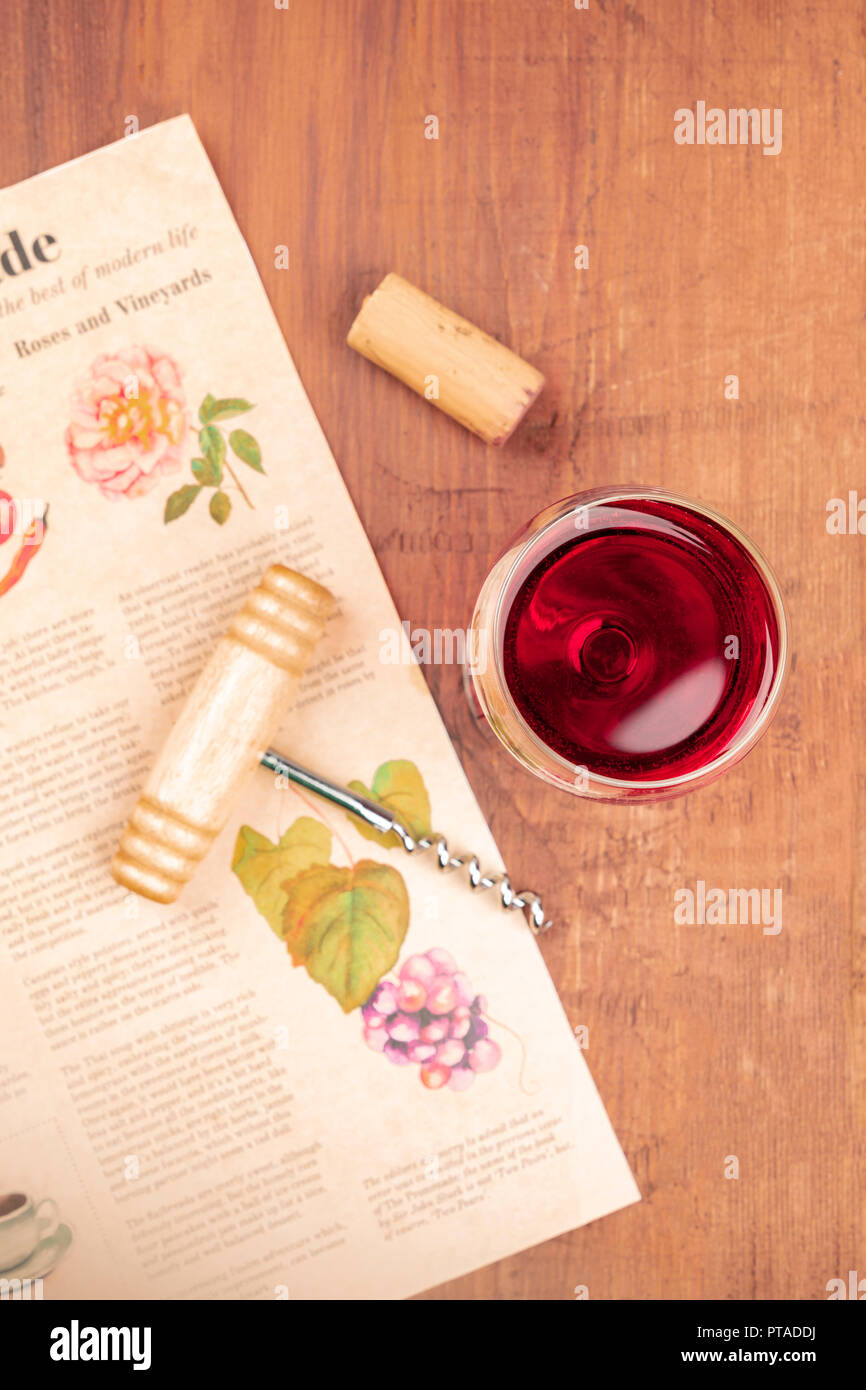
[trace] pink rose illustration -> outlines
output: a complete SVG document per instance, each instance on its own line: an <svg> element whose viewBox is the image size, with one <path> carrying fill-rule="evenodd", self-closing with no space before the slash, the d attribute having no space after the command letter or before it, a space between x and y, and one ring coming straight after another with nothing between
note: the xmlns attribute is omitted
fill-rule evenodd
<svg viewBox="0 0 866 1390"><path fill-rule="evenodd" d="M136 346L98 356L74 386L71 422L65 436L72 466L84 481L96 484L105 498L140 497L151 490L161 476L178 472L182 463L182 444L187 427L186 405L179 368L169 355L150 348Z"/></svg>

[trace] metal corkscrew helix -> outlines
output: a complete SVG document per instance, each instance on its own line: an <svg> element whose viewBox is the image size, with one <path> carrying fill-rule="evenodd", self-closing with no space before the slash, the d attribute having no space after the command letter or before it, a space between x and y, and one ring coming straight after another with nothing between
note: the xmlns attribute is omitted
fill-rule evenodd
<svg viewBox="0 0 866 1390"><path fill-rule="evenodd" d="M434 849L438 866L444 873L467 867L470 889L477 890L496 889L503 909L521 909L529 926L536 935L552 927L552 920L545 919L541 897L531 890L526 889L515 892L506 873L491 875L483 874L476 854L468 858L450 854L446 838L439 834L417 838L384 806L327 780L316 774L293 763L274 750L268 750L261 760L262 765L282 777L358 817L377 831L396 833L407 853Z"/></svg>
<svg viewBox="0 0 866 1390"><path fill-rule="evenodd" d="M516 894L506 874L484 875L476 855L468 859L452 854L443 835L416 838L386 807L302 768L268 746L283 724L288 706L308 666L336 602L331 592L315 581L281 564L270 565L222 635L191 690L149 773L122 834L110 868L114 879L128 890L163 905L175 902L226 826L236 800L258 764L356 816L380 833L394 832L408 853L433 849L439 868L445 872L466 867L471 889L496 889L504 909L521 908L534 933L548 929L540 897L527 889Z"/></svg>

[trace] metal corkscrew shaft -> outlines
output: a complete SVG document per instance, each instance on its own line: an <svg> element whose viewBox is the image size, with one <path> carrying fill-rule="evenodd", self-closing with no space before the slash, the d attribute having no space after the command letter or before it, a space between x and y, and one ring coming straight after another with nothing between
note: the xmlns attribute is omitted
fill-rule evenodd
<svg viewBox="0 0 866 1390"><path fill-rule="evenodd" d="M438 867L444 872L467 868L470 889L476 890L496 890L504 909L521 909L529 926L536 935L552 926L552 920L545 919L541 897L531 890L525 889L515 892L507 874L483 875L477 856L465 857L450 854L447 839L438 834L416 839L387 808L293 763L274 750L268 750L261 760L263 766L359 818L381 833L395 832L407 853L434 850Z"/></svg>
<svg viewBox="0 0 866 1390"><path fill-rule="evenodd" d="M283 565L271 565L235 615L195 683L148 776L124 831L110 869L116 881L128 890L164 905L175 902L227 823L235 801L258 764L344 809L381 833L394 832L408 853L433 849L442 871L467 867L471 889L496 889L503 907L521 909L534 933L548 928L539 896L528 890L515 893L506 874L483 875L477 856L467 859L451 854L446 840L440 834L418 839L385 807L294 764L272 749L261 755L285 719L286 710L309 663L336 600L326 588Z"/></svg>

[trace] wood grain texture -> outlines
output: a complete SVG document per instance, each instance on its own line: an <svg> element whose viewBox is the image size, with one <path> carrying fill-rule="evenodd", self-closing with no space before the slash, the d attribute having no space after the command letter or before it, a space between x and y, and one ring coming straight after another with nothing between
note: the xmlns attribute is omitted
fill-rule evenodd
<svg viewBox="0 0 866 1390"><path fill-rule="evenodd" d="M865 537L827 535L826 501L866 484L863 473L864 43L860 0L592 1L585 12L562 0L292 0L288 12L240 0L36 1L3 7L2 182L21 178L119 137L129 113L144 125L189 109L248 240L291 349L404 617L424 627L464 624L494 553L530 514L563 494L610 482L658 484L718 505L755 538L777 567L789 605L795 661L774 729L745 762L708 790L659 806L602 806L564 798L491 751L473 729L453 668L432 669L429 681L510 867L538 882L560 924L543 946L572 1023L589 1027L588 1060L645 1197L637 1207L433 1292L437 1298L567 1299L583 1283L593 1298L824 1298L827 1279L865 1268L863 1163L866 936L866 771L863 758ZM505 450L489 449L345 347L345 334L364 295L392 268L507 344L544 372L548 386ZM783 153L765 158L757 148L676 146L673 111L698 102L784 109ZM674 927L673 890L701 879L723 887L782 887L784 929ZM290 247L291 269L273 269L277 244ZM740 400L724 399L726 375L739 376ZM726 1155L739 1157L739 1180L723 1179ZM574 269L575 245L588 246L589 269ZM439 117L439 140L424 139L428 114Z"/></svg>

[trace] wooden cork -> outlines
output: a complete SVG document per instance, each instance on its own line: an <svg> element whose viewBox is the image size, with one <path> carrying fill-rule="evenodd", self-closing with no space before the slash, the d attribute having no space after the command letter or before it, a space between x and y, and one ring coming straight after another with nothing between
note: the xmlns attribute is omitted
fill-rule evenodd
<svg viewBox="0 0 866 1390"><path fill-rule="evenodd" d="M110 869L116 881L130 890L162 904L175 901L229 818L233 805L279 727L335 603L330 591L280 564L270 567L218 644L190 694L157 759L121 839Z"/></svg>
<svg viewBox="0 0 866 1390"><path fill-rule="evenodd" d="M508 439L542 389L545 377L515 353L393 272L365 300L347 336L348 345L384 369L488 443L501 445Z"/></svg>

